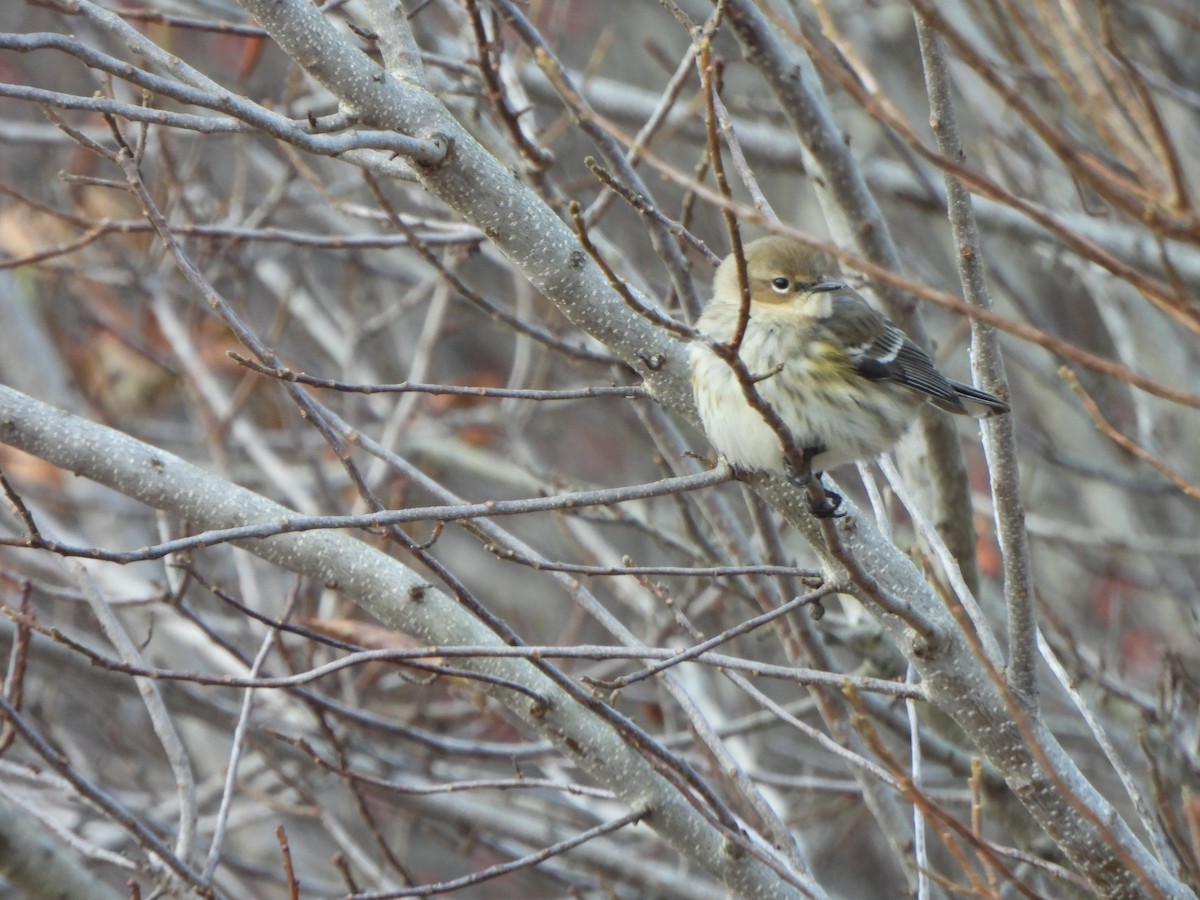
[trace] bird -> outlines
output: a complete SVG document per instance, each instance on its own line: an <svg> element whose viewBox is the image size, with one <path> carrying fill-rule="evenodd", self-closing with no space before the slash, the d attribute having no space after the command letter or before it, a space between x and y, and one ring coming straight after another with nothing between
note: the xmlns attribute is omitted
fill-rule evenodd
<svg viewBox="0 0 1200 900"><path fill-rule="evenodd" d="M847 284L831 276L832 264L824 253L791 238L769 235L746 244L743 250L750 296L748 320L737 353L744 371L737 373L730 343L737 333L742 304L736 257L730 253L715 271L712 299L694 325L700 336L690 342L689 359L694 399L710 444L737 470L783 475L797 484L807 484L815 473L880 455L900 440L926 401L951 414L988 417L1010 412L1009 404L992 393L946 378L923 349ZM747 396L749 386L776 415L789 436L795 454L785 453L785 443ZM828 490L828 503L809 506L816 515L836 515L842 498Z"/></svg>

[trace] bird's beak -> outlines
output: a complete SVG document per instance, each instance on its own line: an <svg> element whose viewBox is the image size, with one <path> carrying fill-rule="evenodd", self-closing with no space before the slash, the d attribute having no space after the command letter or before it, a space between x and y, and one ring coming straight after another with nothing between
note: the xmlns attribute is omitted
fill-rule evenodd
<svg viewBox="0 0 1200 900"><path fill-rule="evenodd" d="M833 280L822 280L809 289L809 293L820 293L836 291L845 289L847 286L844 282Z"/></svg>

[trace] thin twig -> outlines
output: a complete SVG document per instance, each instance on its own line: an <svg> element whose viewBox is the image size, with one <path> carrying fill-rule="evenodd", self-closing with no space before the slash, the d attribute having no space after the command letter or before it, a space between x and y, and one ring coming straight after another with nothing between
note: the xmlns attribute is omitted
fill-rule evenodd
<svg viewBox="0 0 1200 900"><path fill-rule="evenodd" d="M1188 497L1200 500L1200 486L1186 479L1155 455L1118 429L1109 422L1092 397L1086 392L1075 373L1064 365L1059 370L1059 374L1079 399L1098 430L1123 449L1150 465L1173 483Z"/></svg>
<svg viewBox="0 0 1200 900"><path fill-rule="evenodd" d="M640 821L649 814L645 809L635 809L622 816L584 831L572 837L510 862L498 864L481 871L452 880L400 889L377 892L367 892L356 895L356 900L389 900L396 898L442 894L457 891L517 871L534 867L548 859L566 852L592 839L615 831Z"/></svg>
<svg viewBox="0 0 1200 900"><path fill-rule="evenodd" d="M695 334L694 330L674 320L658 310L648 306L635 297L628 284L616 274L590 238L586 222L581 210L581 205L576 201L572 201L568 206L568 211L572 218L580 244L601 270L609 284L628 306L638 314L656 325L684 338L691 338Z"/></svg>
<svg viewBox="0 0 1200 900"><path fill-rule="evenodd" d="M200 874L177 856L157 836L155 830L142 823L138 817L125 808L115 799L79 774L70 759L49 744L4 697L0 695L0 712L43 761L86 799L104 812L110 820L129 833L137 844L161 861L200 896L214 900L215 895L211 886L205 884Z"/></svg>
<svg viewBox="0 0 1200 900"><path fill-rule="evenodd" d="M753 618L708 639L642 671L610 680L588 679L592 683L615 692L639 681L643 680L680 663L699 657L709 650L760 627L795 610L819 601L837 590L834 585L827 585L798 597L775 609Z"/></svg>
<svg viewBox="0 0 1200 900"><path fill-rule="evenodd" d="M643 385L616 386L612 385L558 390L518 389L464 385L405 382L385 384L354 383L318 377L281 366L277 368L266 366L235 351L230 351L226 354L240 365L257 373L283 381L349 393L375 394L380 393L420 393L475 397L491 399L516 399L536 401L562 401L608 397L619 397L627 399L645 399L648 393Z"/></svg>

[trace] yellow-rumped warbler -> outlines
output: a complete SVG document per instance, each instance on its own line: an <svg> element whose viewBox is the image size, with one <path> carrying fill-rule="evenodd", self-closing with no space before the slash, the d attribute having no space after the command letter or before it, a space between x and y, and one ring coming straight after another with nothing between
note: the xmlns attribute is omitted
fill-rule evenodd
<svg viewBox="0 0 1200 900"><path fill-rule="evenodd" d="M927 401L951 413L981 417L1007 413L1009 404L986 392L945 378L922 349L846 284L828 277L829 261L823 254L792 239L774 236L752 241L744 249L751 300L748 323L738 352L747 372L742 376L705 341L693 341L690 351L693 391L703 425L712 444L735 468L781 474L805 484L813 473L879 455L895 444L914 420L918 406ZM742 302L735 260L730 254L716 270L712 300L696 324L698 331L726 345L735 337ZM779 436L747 399L744 382L749 382L786 428L805 465L800 471L788 460ZM832 515L840 498L831 507L813 511Z"/></svg>

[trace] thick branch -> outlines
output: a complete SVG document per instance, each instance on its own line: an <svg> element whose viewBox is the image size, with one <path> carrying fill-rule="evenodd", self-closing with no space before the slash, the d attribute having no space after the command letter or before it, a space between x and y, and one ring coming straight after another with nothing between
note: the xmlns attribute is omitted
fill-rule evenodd
<svg viewBox="0 0 1200 900"><path fill-rule="evenodd" d="M651 826L742 897L803 896L782 883L775 870L736 848L688 798L660 775L615 729L574 701L562 688L526 659L480 658L463 662L463 666L500 679L519 682L549 701L546 706L531 703L528 697L482 681L478 688L491 694L603 784L610 786L630 808L646 808ZM0 440L206 529L275 521L295 513L255 493L220 479L181 459L114 430L58 410L8 388L0 386ZM276 564L339 589L382 622L433 644L504 645L496 634L470 615L462 606L396 560L347 535L335 532L318 531L276 536L245 542L244 549Z"/></svg>
<svg viewBox="0 0 1200 900"><path fill-rule="evenodd" d="M1034 614L1031 562L1020 489L1014 417L1004 416L986 423L982 428L989 469L998 538L1002 550L1011 660L1006 675L1014 691L1031 709L1036 703L1036 623ZM982 250L969 192L958 178L945 171L948 214L958 251L956 258L966 300L988 310L992 305L984 275ZM931 110L931 122L941 155L951 159L963 158L945 61L937 36L921 16L917 15L917 31L925 67L926 84ZM970 319L973 363L984 388L1007 395L1007 378L995 328L976 319Z"/></svg>

